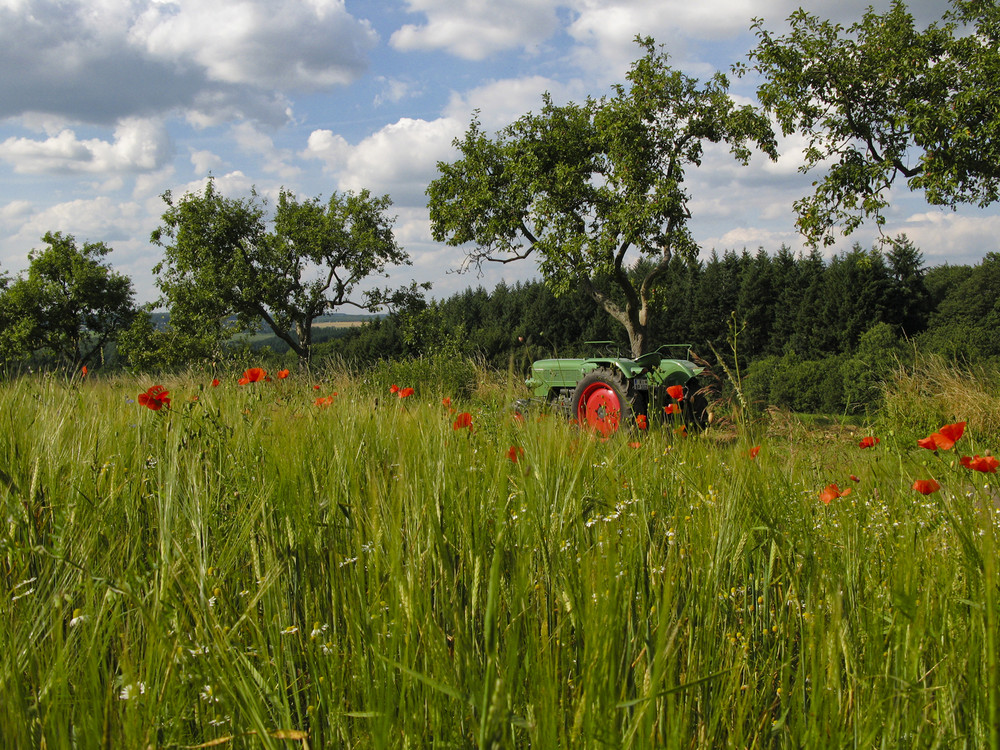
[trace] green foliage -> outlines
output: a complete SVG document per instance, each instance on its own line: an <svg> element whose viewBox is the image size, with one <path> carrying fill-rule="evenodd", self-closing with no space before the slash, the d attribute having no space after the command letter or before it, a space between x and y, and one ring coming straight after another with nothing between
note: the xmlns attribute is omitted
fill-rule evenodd
<svg viewBox="0 0 1000 750"><path fill-rule="evenodd" d="M557 106L547 94L538 114L526 114L491 138L475 118L463 138L455 142L463 157L454 163L439 163L440 176L427 187L433 234L436 240L469 247L466 264L478 266L487 261L510 262L534 256L543 277L557 295L582 286L627 331L633 356L642 354L648 345L648 319L653 291L669 268L675 254L690 260L698 251L689 229L689 195L684 185L687 170L699 167L706 143L726 143L739 163L747 163L754 145L775 158L775 141L767 120L749 106L737 106L728 94L728 81L719 73L704 84L669 67L667 56L648 38L636 38L646 54L632 65L626 85L616 85L614 96ZM634 279L629 272L640 258L652 261L646 274Z"/></svg>
<svg viewBox="0 0 1000 750"><path fill-rule="evenodd" d="M912 360L912 351L889 324L882 322L874 325L862 335L853 357L842 354L804 360L793 355L771 356L756 360L750 366L746 381L748 399L759 408L771 405L801 412L836 414L876 413L881 406L885 386L899 367Z"/></svg>
<svg viewBox="0 0 1000 750"><path fill-rule="evenodd" d="M358 284L373 276L384 275L388 266L409 263L408 255L396 244L387 212L391 204L389 196L375 197L368 192L335 194L324 204L317 198L298 201L290 191L281 190L270 232L267 227L265 209L255 192L245 199L230 199L219 194L210 178L202 195L187 194L176 204L168 191L163 197L168 207L162 218L164 224L153 232L152 241L164 248L165 258L154 270L171 311L171 324L184 340L200 347L203 342L220 342L236 330L255 332L263 322L304 361L311 356L313 321L345 304L369 311L420 293L415 287L397 292L373 289L356 298Z"/></svg>
<svg viewBox="0 0 1000 750"><path fill-rule="evenodd" d="M860 21L846 28L799 9L790 16L791 31L776 36L757 18L754 23L759 45L749 54L753 71L763 77L757 92L760 102L777 120L786 135L797 133L806 139L804 172L818 168L827 170L815 183L815 192L796 203L799 228L811 242L834 243L836 226L849 233L869 217L882 225L889 192L897 176L903 176L912 190L922 191L929 203L954 206L960 202L984 206L997 200L1000 183L1000 124L995 105L995 82L1000 71L1000 12L993 2L952 2L954 11L922 31L915 27L913 18L900 0L880 14L870 7ZM741 74L751 68L736 66Z"/></svg>
<svg viewBox="0 0 1000 750"><path fill-rule="evenodd" d="M1000 253L992 252L986 254L982 262L968 272L955 277L931 317L931 330L920 340L929 350L968 360L1000 356L1000 339L995 335L1000 326Z"/></svg>
<svg viewBox="0 0 1000 750"><path fill-rule="evenodd" d="M130 368L136 371L178 370L197 362L222 358L225 344L217 333L201 328L194 328L181 323L162 329L155 327L149 310L142 310L135 317L131 326L120 333L118 339L118 352Z"/></svg>
<svg viewBox="0 0 1000 750"><path fill-rule="evenodd" d="M898 368L912 361L913 349L905 344L890 324L882 322L871 327L861 336L854 356L843 363L841 370L843 382L845 410L849 413L864 411L875 413L882 405L881 399L886 382Z"/></svg>
<svg viewBox="0 0 1000 750"><path fill-rule="evenodd" d="M25 357L35 352L64 366L76 369L98 357L105 346L130 324L134 314L132 283L126 276L115 272L101 260L112 250L103 243L85 243L79 249L73 236L50 232L42 238L48 247L29 252L29 268L11 283L0 284L0 359L13 359Z"/></svg>
<svg viewBox="0 0 1000 750"><path fill-rule="evenodd" d="M0 622L0 735L10 747L436 747L988 747L995 739L991 716L999 685L993 653L997 629L997 533L990 480L916 447L901 423L872 450L861 451L855 434L797 427L762 437L753 459L747 445L701 437L680 439L664 428L595 441L560 419L512 421L507 414L453 396L457 411L471 413L473 429L453 430L454 418L433 391L373 401L392 381L357 385L350 374L329 371L322 383L339 392L330 406L314 405L313 377L237 386L231 372L216 389L195 372L169 379L170 408L154 413L135 401L152 383L124 377L68 384L52 377L0 384L0 598L5 604ZM1000 440L974 412L957 451L983 454ZM822 504L820 490L858 478L851 495ZM943 488L926 500L909 489L914 480L934 476Z"/></svg>
<svg viewBox="0 0 1000 750"><path fill-rule="evenodd" d="M841 355L812 360L801 360L789 354L782 357L769 357L756 361L750 365L746 380L747 399L759 407L770 405L786 408L798 412L818 412L830 414L845 413L844 365L848 358Z"/></svg>

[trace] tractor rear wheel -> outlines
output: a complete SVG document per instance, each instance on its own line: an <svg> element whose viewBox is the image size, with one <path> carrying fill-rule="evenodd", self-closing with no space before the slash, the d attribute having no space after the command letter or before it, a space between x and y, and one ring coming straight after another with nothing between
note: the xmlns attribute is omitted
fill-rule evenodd
<svg viewBox="0 0 1000 750"><path fill-rule="evenodd" d="M689 430L701 430L707 426L708 401L701 389L701 385L696 378L691 378L684 386L683 396L678 402L667 395L664 388L660 388L651 393L652 401L650 408L651 416L655 416L657 420L669 419L665 412L667 408L678 408L681 421L686 425Z"/></svg>
<svg viewBox="0 0 1000 750"><path fill-rule="evenodd" d="M606 437L615 432L623 425L630 425L633 419L633 407L634 397L629 384L619 373L607 368L598 368L585 376L578 382L571 401L575 408L577 421L582 426L593 430Z"/></svg>
<svg viewBox="0 0 1000 750"><path fill-rule="evenodd" d="M704 429L708 424L708 400L701 390L700 385L696 379L692 378L685 386L685 398L682 406L684 421L689 427L700 430Z"/></svg>

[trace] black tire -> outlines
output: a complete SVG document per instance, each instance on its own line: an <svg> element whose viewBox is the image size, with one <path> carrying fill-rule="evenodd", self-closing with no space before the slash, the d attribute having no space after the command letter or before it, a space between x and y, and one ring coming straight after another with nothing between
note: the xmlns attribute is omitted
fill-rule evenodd
<svg viewBox="0 0 1000 750"><path fill-rule="evenodd" d="M708 424L708 400L701 388L701 384L693 377L685 386L684 398L682 404L682 414L685 423L689 429L703 430Z"/></svg>
<svg viewBox="0 0 1000 750"><path fill-rule="evenodd" d="M644 402L633 390L630 382L625 380L621 373L607 368L599 368L585 375L578 383L571 399L573 414L581 426L593 429L606 437L621 428L631 426L636 415L645 413Z"/></svg>
<svg viewBox="0 0 1000 750"><path fill-rule="evenodd" d="M703 430L707 425L708 401L705 395L701 390L701 385L696 378L691 378L684 386L684 392L679 404L681 410L680 415L683 422L689 430ZM675 402L666 393L666 388L657 388L651 409L652 417L660 421L667 421L671 419L664 413L664 408Z"/></svg>

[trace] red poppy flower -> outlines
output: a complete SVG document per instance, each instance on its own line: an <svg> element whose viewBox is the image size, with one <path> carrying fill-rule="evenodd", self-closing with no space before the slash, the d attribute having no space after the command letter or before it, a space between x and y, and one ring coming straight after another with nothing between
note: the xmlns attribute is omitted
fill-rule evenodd
<svg viewBox="0 0 1000 750"><path fill-rule="evenodd" d="M450 398L450 397L445 396L447 397L443 397L441 402L443 406L448 407L452 406L452 402Z"/></svg>
<svg viewBox="0 0 1000 750"><path fill-rule="evenodd" d="M221 384L220 383L219 379L215 378L214 378L211 383L211 387L215 388L219 386Z"/></svg>
<svg viewBox="0 0 1000 750"><path fill-rule="evenodd" d="M276 375L278 379L285 379L289 377L290 371L287 369L283 369L278 371Z"/></svg>
<svg viewBox="0 0 1000 750"><path fill-rule="evenodd" d="M922 494L927 495L934 493L940 489L940 484L933 479L928 479L924 480L916 480L913 484L911 488Z"/></svg>
<svg viewBox="0 0 1000 750"><path fill-rule="evenodd" d="M862 439L859 443L859 447L863 449L871 448L880 442L880 438L869 436Z"/></svg>
<svg viewBox="0 0 1000 750"><path fill-rule="evenodd" d="M321 385L317 384L313 386L314 391L315 390L319 390L321 389Z"/></svg>
<svg viewBox="0 0 1000 750"><path fill-rule="evenodd" d="M926 449L935 451L940 450L947 450L951 449L964 432L966 422L960 422L946 425L938 431L925 438L918 441L918 445Z"/></svg>
<svg viewBox="0 0 1000 750"><path fill-rule="evenodd" d="M666 391L669 396L675 400L680 401L683 397L683 386L678 384L667 387Z"/></svg>
<svg viewBox="0 0 1000 750"><path fill-rule="evenodd" d="M848 477L854 482L860 482L860 478L853 474Z"/></svg>
<svg viewBox="0 0 1000 750"><path fill-rule="evenodd" d="M508 451L507 455L510 461L517 463L520 457L524 456L524 449L518 446L511 446Z"/></svg>
<svg viewBox="0 0 1000 750"><path fill-rule="evenodd" d="M636 441L628 443L629 447L634 449L638 449L642 447L642 443L637 441Z"/></svg>
<svg viewBox="0 0 1000 750"><path fill-rule="evenodd" d="M687 430L686 425L682 424L674 429L674 433L680 437L685 438L687 437Z"/></svg>
<svg viewBox="0 0 1000 750"><path fill-rule="evenodd" d="M414 394L415 390L411 387L406 387L398 390L398 397L402 399L402 398L406 398Z"/></svg>
<svg viewBox="0 0 1000 750"><path fill-rule="evenodd" d="M471 414L467 412L463 412L457 416L453 424L453 430L459 430L465 428L472 429L472 421Z"/></svg>
<svg viewBox="0 0 1000 750"><path fill-rule="evenodd" d="M822 490L819 497L824 504L828 504L833 500L847 495L852 492L852 488L848 488L842 491L841 491L836 483L832 483Z"/></svg>
<svg viewBox="0 0 1000 750"><path fill-rule="evenodd" d="M88 374L88 369L86 365L83 365L81 369L81 378L85 378Z"/></svg>
<svg viewBox="0 0 1000 750"><path fill-rule="evenodd" d="M317 407L324 407L332 405L334 401L334 399L339 393L335 392L325 397L320 397L315 400L314 403Z"/></svg>
<svg viewBox="0 0 1000 750"><path fill-rule="evenodd" d="M648 423L646 415L642 414L636 415L636 424L639 430L646 430L648 427Z"/></svg>
<svg viewBox="0 0 1000 750"><path fill-rule="evenodd" d="M252 383L264 381L269 381L270 379L264 369L258 367L254 368L250 368L245 371L242 378L237 382L241 385L246 385Z"/></svg>
<svg viewBox="0 0 1000 750"><path fill-rule="evenodd" d="M168 408L171 400L168 396L169 392L161 385L153 385L146 392L138 395L138 404L145 406L154 411L158 411L165 406Z"/></svg>
<svg viewBox="0 0 1000 750"><path fill-rule="evenodd" d="M978 454L974 457L963 456L960 460L961 465L968 469L985 473L996 473L999 465L1000 467L1000 460L993 456L979 456Z"/></svg>
<svg viewBox="0 0 1000 750"><path fill-rule="evenodd" d="M389 390L391 394L397 394L400 390L399 386L395 383L391 385Z"/></svg>
<svg viewBox="0 0 1000 750"><path fill-rule="evenodd" d="M679 414L681 411L680 407L674 403L672 403L664 407L664 411L666 415Z"/></svg>
<svg viewBox="0 0 1000 750"><path fill-rule="evenodd" d="M762 447L758 445L750 449L749 454L750 459L756 459Z"/></svg>

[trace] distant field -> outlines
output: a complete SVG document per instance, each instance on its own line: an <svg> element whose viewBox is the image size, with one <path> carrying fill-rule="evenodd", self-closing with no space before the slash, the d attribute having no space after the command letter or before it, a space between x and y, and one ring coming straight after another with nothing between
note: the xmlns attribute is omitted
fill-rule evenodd
<svg viewBox="0 0 1000 750"><path fill-rule="evenodd" d="M346 328L359 327L364 324L368 320L351 320L349 321L336 321L318 322L313 324L313 328Z"/></svg>
<svg viewBox="0 0 1000 750"><path fill-rule="evenodd" d="M385 369L356 374L315 372L238 385L239 373L172 376L164 409L148 378L26 378L0 386L0 734L8 747L610 748L993 747L1000 745L1000 606L996 488L987 453L1000 447L970 406L968 424L929 436L911 423L838 429L788 420L684 436L670 424L599 439L550 414L518 420L507 407L514 395L481 373L471 397Z"/></svg>

